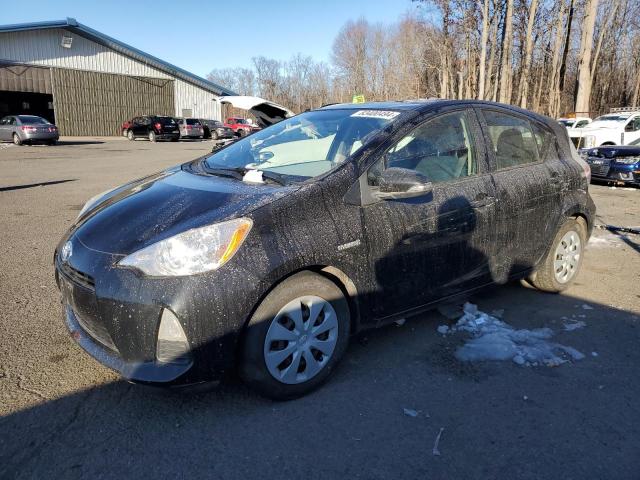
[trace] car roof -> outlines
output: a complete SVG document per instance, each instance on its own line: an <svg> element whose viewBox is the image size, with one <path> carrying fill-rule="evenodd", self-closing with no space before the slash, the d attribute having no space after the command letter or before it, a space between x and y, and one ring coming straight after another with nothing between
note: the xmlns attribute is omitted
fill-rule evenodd
<svg viewBox="0 0 640 480"><path fill-rule="evenodd" d="M557 124L557 121L551 118L516 106L483 100L474 100L466 99L462 100L452 99L442 99L431 98L427 99L416 99L401 101L371 102L361 103L351 103L333 104L322 107L318 110L344 109L359 110L369 109L406 111L425 112L447 106L463 106L470 107L474 106L485 107L496 107L531 117L548 124Z"/></svg>

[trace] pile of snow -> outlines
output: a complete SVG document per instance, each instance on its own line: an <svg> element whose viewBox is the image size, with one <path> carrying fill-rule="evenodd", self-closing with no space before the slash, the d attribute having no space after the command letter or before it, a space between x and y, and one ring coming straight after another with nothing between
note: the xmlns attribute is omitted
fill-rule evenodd
<svg viewBox="0 0 640 480"><path fill-rule="evenodd" d="M565 363L568 359L581 360L586 356L574 348L548 341L554 334L552 330L548 328L516 330L508 324L489 314L479 311L475 304L465 303L463 309L464 313L453 327L442 325L438 328L438 332L445 335L449 333L468 332L472 337L461 347L455 353L456 358L461 361L506 360L511 360L520 365L534 366L538 365L555 366Z"/></svg>

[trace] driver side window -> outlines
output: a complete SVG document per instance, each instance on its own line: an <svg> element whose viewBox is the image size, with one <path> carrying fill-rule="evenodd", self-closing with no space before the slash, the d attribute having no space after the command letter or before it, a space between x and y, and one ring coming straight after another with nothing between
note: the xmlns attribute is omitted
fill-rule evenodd
<svg viewBox="0 0 640 480"><path fill-rule="evenodd" d="M468 119L464 111L460 111L443 115L425 122L416 128L390 148L379 162L370 169L368 175L368 184L374 186L378 186L378 178L384 169L392 167L398 167L416 171L435 183L450 181L477 174L477 162L475 149L472 141Z"/></svg>

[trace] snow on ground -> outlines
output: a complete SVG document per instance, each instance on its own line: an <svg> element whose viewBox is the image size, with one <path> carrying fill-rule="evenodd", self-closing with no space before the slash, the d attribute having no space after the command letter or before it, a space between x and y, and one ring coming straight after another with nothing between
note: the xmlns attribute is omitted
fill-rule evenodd
<svg viewBox="0 0 640 480"><path fill-rule="evenodd" d="M535 366L539 365L556 366L571 360L582 360L585 355L574 348L550 341L554 333L550 328L544 328L529 330L525 329L517 330L508 324L489 314L479 311L476 305L469 303L465 303L463 309L464 313L453 327L442 325L438 327L438 332L444 335L462 332L470 334L470 338L455 353L456 358L461 361L510 360L520 365Z"/></svg>

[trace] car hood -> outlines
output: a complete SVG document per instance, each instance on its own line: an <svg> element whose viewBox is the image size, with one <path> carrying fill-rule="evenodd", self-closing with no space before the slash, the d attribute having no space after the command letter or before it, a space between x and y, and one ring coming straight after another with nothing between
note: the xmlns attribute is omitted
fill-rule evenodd
<svg viewBox="0 0 640 480"><path fill-rule="evenodd" d="M87 248L111 254L127 255L149 245L187 230L242 216L293 191L298 187L263 184L251 184L232 178L196 174L186 168L173 168L136 181L111 191L80 217L73 233Z"/></svg>
<svg viewBox="0 0 640 480"><path fill-rule="evenodd" d="M615 121L594 121L582 129L584 132L591 131L595 131L603 129L624 129L624 123Z"/></svg>
<svg viewBox="0 0 640 480"><path fill-rule="evenodd" d="M608 158L621 157L636 156L640 156L640 146L604 146L586 150L589 156L594 156Z"/></svg>
<svg viewBox="0 0 640 480"><path fill-rule="evenodd" d="M294 113L285 107L258 97L248 96L224 96L219 98L222 104L229 104L236 108L249 111L255 116L259 126L264 128L294 115Z"/></svg>

